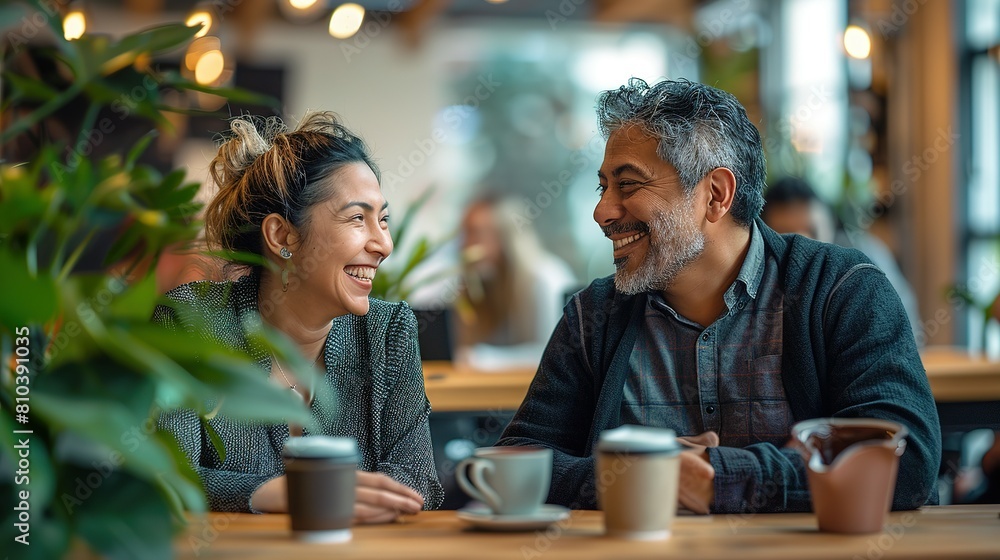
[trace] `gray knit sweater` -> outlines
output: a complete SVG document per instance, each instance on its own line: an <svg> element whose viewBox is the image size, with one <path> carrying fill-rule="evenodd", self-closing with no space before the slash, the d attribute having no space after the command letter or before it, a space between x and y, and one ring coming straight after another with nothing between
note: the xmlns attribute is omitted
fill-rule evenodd
<svg viewBox="0 0 1000 560"><path fill-rule="evenodd" d="M332 387L335 403L315 401L310 405L314 416L321 424L322 435L356 437L360 451L359 470L383 473L423 494L426 509L437 509L444 496L436 474L428 423L430 405L424 390L415 316L407 305L370 299L370 312L364 316L347 315L334 319L323 350L326 367L326 379ZM212 511L256 512L249 498L261 484L284 473L281 452L289 433L288 425L255 425L218 416L209 421L225 443L226 457L221 462L193 410L178 410L161 416L159 428L172 433L202 479ZM196 282L178 287L166 294L171 300L192 306L207 327L203 335L248 352L256 359L264 376L270 369L270 355L249 345L240 326L245 313L257 313L258 286L254 276L246 276L235 282ZM193 325L171 307L157 306L152 320L165 325L193 330Z"/></svg>

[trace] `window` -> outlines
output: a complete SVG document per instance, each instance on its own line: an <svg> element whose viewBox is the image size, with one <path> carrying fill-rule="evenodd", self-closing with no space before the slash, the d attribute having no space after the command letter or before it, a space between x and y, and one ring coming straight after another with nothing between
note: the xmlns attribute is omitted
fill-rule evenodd
<svg viewBox="0 0 1000 560"><path fill-rule="evenodd" d="M964 269L965 283L973 299L981 306L989 305L1000 291L1000 60L997 55L1000 44L1000 0L967 0L966 5L966 19L965 26L966 52L963 76L962 103L964 129L969 131L966 173L964 243L966 248ZM967 315L967 338L972 348L984 348L992 354L1000 353L1000 327L992 326L984 333L981 313L971 308Z"/></svg>

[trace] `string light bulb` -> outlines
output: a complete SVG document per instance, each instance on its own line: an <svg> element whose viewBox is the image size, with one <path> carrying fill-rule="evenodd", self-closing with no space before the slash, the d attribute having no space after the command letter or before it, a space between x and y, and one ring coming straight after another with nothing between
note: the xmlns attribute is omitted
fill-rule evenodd
<svg viewBox="0 0 1000 560"><path fill-rule="evenodd" d="M335 38L340 39L345 39L354 35L360 28L363 22L365 14L365 9L360 5L353 3L346 3L337 7L331 15L329 26L329 34Z"/></svg>
<svg viewBox="0 0 1000 560"><path fill-rule="evenodd" d="M184 23L189 27L195 27L200 25L201 29L195 34L195 38L200 38L206 36L214 25L214 18L212 13L209 9L201 7L196 7L196 9L190 13Z"/></svg>
<svg viewBox="0 0 1000 560"><path fill-rule="evenodd" d="M209 50L201 55L195 65L194 73L196 82L201 85L214 85L222 74L225 67L225 60L223 54L220 50Z"/></svg>
<svg viewBox="0 0 1000 560"><path fill-rule="evenodd" d="M184 56L184 65L186 69L193 73L195 71L199 61L204 54L213 50L222 51L221 42L216 36L208 36L200 38L194 39L190 44Z"/></svg>
<svg viewBox="0 0 1000 560"><path fill-rule="evenodd" d="M327 2L318 0L277 0L280 11L285 18L292 22L299 23L306 23L314 21L324 16L327 11Z"/></svg>
<svg viewBox="0 0 1000 560"><path fill-rule="evenodd" d="M872 43L869 33L863 28L857 25L849 25L844 32L844 46L845 50L850 57L861 60L866 59L871 55Z"/></svg>
<svg viewBox="0 0 1000 560"><path fill-rule="evenodd" d="M75 6L70 9L63 20L63 29L65 40L71 40L80 39L86 31L87 24L85 15L81 7Z"/></svg>

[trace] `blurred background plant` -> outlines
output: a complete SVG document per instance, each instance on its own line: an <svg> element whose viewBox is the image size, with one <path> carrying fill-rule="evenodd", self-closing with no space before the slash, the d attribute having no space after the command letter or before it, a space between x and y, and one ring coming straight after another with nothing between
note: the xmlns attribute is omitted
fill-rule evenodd
<svg viewBox="0 0 1000 560"><path fill-rule="evenodd" d="M951 305L958 311L967 310L971 320L978 323L978 340L970 341L970 347L988 354L990 350L989 342L991 333L990 325L1000 320L1000 294L984 300L977 296L966 283L956 283L946 287L945 296Z"/></svg>
<svg viewBox="0 0 1000 560"><path fill-rule="evenodd" d="M408 300L413 292L423 286L430 284L454 274L453 268L447 268L421 274L421 267L426 263L443 247L447 241L455 237L456 233L452 233L443 239L433 240L426 236L417 237L411 244L409 232L417 215L429 201L434 193L433 188L427 188L408 205L398 222L394 221L389 225L394 247L393 254L385 265L381 266L372 283L371 297L393 302Z"/></svg>
<svg viewBox="0 0 1000 560"><path fill-rule="evenodd" d="M172 540L187 518L184 512L206 510L201 482L171 438L154 430L160 412L180 407L197 410L203 419L220 412L241 420L313 422L299 399L268 382L251 357L191 333L171 331L149 323L155 304L160 303L154 275L156 261L166 247L194 240L200 230L198 184L185 180L183 170L159 170L140 161L154 139L152 128L170 134L170 111L199 113L186 107L182 96L191 92L210 93L236 102L274 105L273 101L245 91L201 86L175 70L158 68L157 59L187 45L199 29L172 23L114 39L104 36L64 37L62 6L54 2L33 1L0 5L0 29L3 33L2 102L0 111L0 265L4 288L0 308L0 500L5 505L0 537L14 557L57 558L73 552L113 558L172 558ZM246 325L261 351L275 353L303 372L311 370L288 340L251 322Z"/></svg>

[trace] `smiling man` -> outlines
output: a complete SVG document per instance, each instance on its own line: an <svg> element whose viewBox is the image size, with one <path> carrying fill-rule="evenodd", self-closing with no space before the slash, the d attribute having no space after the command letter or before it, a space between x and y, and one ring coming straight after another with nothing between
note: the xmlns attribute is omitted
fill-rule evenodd
<svg viewBox="0 0 1000 560"><path fill-rule="evenodd" d="M907 448L901 459L893 509L909 509L936 502L935 480L940 460L940 435L936 409L904 310L885 275L859 252L793 235L779 236L759 220L766 166L760 136L736 98L725 92L689 81L665 81L652 86L634 78L626 86L603 93L598 100L599 124L607 140L594 219L612 243L616 275L595 281L567 304L523 404L501 438L500 445L543 445L555 450L550 502L577 508L596 507L593 449L600 432L626 423L672 428L692 447L681 458L680 504L696 512L803 511L811 508L804 467L799 451L787 445L794 422L817 417L873 417L900 422L910 429Z"/></svg>

